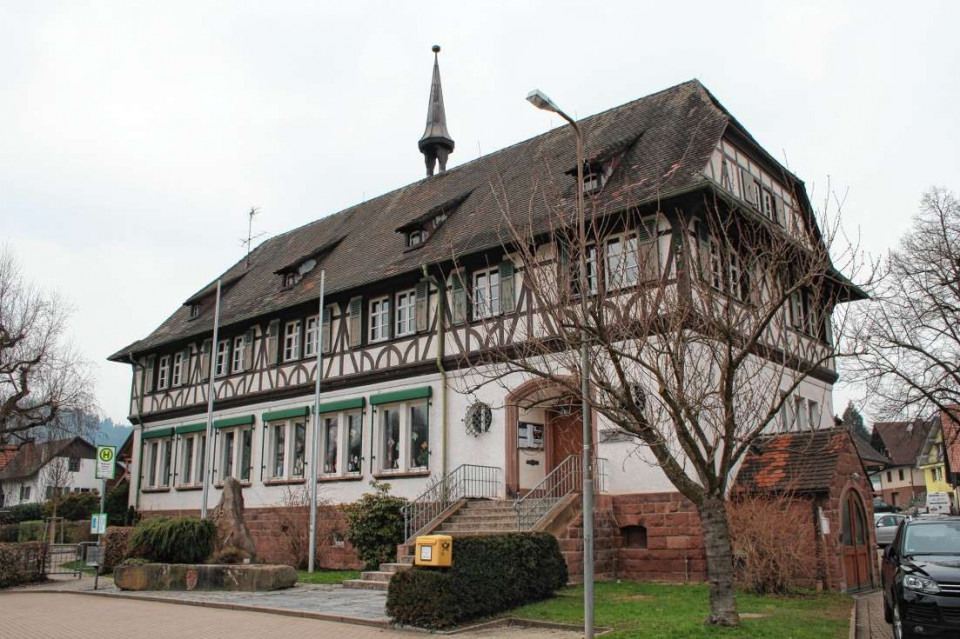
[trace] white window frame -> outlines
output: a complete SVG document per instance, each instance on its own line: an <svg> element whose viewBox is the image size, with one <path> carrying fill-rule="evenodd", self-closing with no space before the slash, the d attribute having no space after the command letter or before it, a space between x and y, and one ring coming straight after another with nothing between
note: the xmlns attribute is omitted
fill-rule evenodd
<svg viewBox="0 0 960 639"><path fill-rule="evenodd" d="M239 373L244 371L245 343L245 335L239 335L234 338L231 358L232 360L232 365L231 370L233 374Z"/></svg>
<svg viewBox="0 0 960 639"><path fill-rule="evenodd" d="M384 474L429 471L429 457L430 453L429 444L431 437L431 421L430 417L431 403L426 398L377 406L377 414L374 437L376 442L378 474ZM426 466L416 466L413 462L413 447L411 442L412 424L412 410L414 406L422 407L426 419L427 439L428 445ZM397 448L396 467L386 467L387 431L385 424L386 415L390 412L397 412L399 417L399 444Z"/></svg>
<svg viewBox="0 0 960 639"><path fill-rule="evenodd" d="M306 416L267 422L266 445L266 458L267 482L297 481L304 480L307 472L308 454L310 443L310 430ZM303 447L300 453L300 470L297 469L297 454L296 437L298 428L302 431L303 441ZM282 453L282 472L278 472L277 453ZM277 443L278 433L283 433L283 442L282 447Z"/></svg>
<svg viewBox="0 0 960 639"><path fill-rule="evenodd" d="M191 486L197 484L196 470L195 461L198 439L194 433L186 435L181 435L179 457L181 465L179 471L179 485L184 486Z"/></svg>
<svg viewBox="0 0 960 639"><path fill-rule="evenodd" d="M173 466L174 444L172 436L166 437L152 438L144 447L147 459L144 467L148 470L145 474L146 488L157 489L170 488L173 481L173 476L176 470ZM168 471L164 478L164 471L167 466ZM169 442L169 451L167 446Z"/></svg>
<svg viewBox="0 0 960 639"><path fill-rule="evenodd" d="M390 316L390 296L386 296L369 300L368 310L369 328L368 330L369 342L373 343L385 341L389 338Z"/></svg>
<svg viewBox="0 0 960 639"><path fill-rule="evenodd" d="M256 449L254 433L254 429L251 424L219 429L214 437L218 447L216 453L214 469L216 473L216 480L217 484L223 484L228 476L232 477L245 486L252 483L254 464ZM226 444L228 436L234 438L230 457L231 469L231 475L226 475ZM249 436L249 460L247 465L243 465L243 444L245 436ZM198 438L197 447L203 441ZM199 467L203 463L197 463ZM199 433L200 436L206 433ZM243 477L246 471L247 476Z"/></svg>
<svg viewBox="0 0 960 639"><path fill-rule="evenodd" d="M494 267L473 272L473 316L475 320L490 318L500 315L502 311L500 296L501 292L500 288L499 267Z"/></svg>
<svg viewBox="0 0 960 639"><path fill-rule="evenodd" d="M319 317L314 315L306 318L305 322L304 337L304 357L307 358L316 356Z"/></svg>
<svg viewBox="0 0 960 639"><path fill-rule="evenodd" d="M178 387L182 385L183 379L183 371L184 359L182 351L178 351L173 356L171 379L171 385L174 387Z"/></svg>
<svg viewBox="0 0 960 639"><path fill-rule="evenodd" d="M395 300L396 315L395 336L398 337L413 335L416 331L416 289L412 289L395 294Z"/></svg>
<svg viewBox="0 0 960 639"><path fill-rule="evenodd" d="M294 361L300 358L300 336L301 322L298 318L297 320L288 321L285 325L284 334L283 362L287 362Z"/></svg>
<svg viewBox="0 0 960 639"><path fill-rule="evenodd" d="M321 414L320 433L320 446L321 450L319 474L324 477L353 477L362 475L364 434L363 415L363 410L348 410ZM359 427L360 441L360 454L355 460L351 460L350 449L350 432L351 418L355 426ZM330 457L329 450L328 426L332 423L336 433L335 470L331 470L328 461ZM355 464L356 470L349 470L351 463Z"/></svg>
<svg viewBox="0 0 960 639"><path fill-rule="evenodd" d="M215 377L222 377L229 374L229 365L230 343L230 339L223 339L218 342L216 353L214 373L215 373Z"/></svg>
<svg viewBox="0 0 960 639"><path fill-rule="evenodd" d="M159 360L157 378L157 390L163 390L168 388L169 379L170 355L164 355Z"/></svg>

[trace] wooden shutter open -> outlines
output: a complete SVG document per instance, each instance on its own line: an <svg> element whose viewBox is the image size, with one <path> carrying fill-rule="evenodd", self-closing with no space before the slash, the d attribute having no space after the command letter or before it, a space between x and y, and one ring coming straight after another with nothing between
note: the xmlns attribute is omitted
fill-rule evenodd
<svg viewBox="0 0 960 639"><path fill-rule="evenodd" d="M349 347L359 347L362 342L362 297L354 297L349 301L348 316Z"/></svg>
<svg viewBox="0 0 960 639"><path fill-rule="evenodd" d="M156 357L151 355L143 360L143 393L151 393L154 389L154 372L156 364Z"/></svg>
<svg viewBox="0 0 960 639"><path fill-rule="evenodd" d="M279 344L279 331L280 321L277 319L270 322L268 326L267 336L265 342L267 350L267 364L270 366L276 365L278 360Z"/></svg>
<svg viewBox="0 0 960 639"><path fill-rule="evenodd" d="M515 289L515 267L513 261L509 259L506 259L500 263L499 268L500 300L501 308L504 313L510 313L514 311L516 306Z"/></svg>
<svg viewBox="0 0 960 639"><path fill-rule="evenodd" d="M180 385L185 386L190 384L191 376L191 362L192 348L189 346L183 349L180 371Z"/></svg>
<svg viewBox="0 0 960 639"><path fill-rule="evenodd" d="M328 306L323 309L321 324L316 338L320 341L321 353L330 353L332 350L332 308Z"/></svg>
<svg viewBox="0 0 960 639"><path fill-rule="evenodd" d="M243 340L243 371L251 371L253 367L254 345L256 332L254 328L250 328L244 333Z"/></svg>
<svg viewBox="0 0 960 639"><path fill-rule="evenodd" d="M757 191L754 185L756 181L753 175L745 169L741 168L741 181L743 193L743 199L759 209L760 207L760 203L757 199Z"/></svg>
<svg viewBox="0 0 960 639"><path fill-rule="evenodd" d="M211 366L212 339L207 339L202 342L200 357L200 370L201 381L209 381Z"/></svg>
<svg viewBox="0 0 960 639"><path fill-rule="evenodd" d="M417 283L415 295L416 329L417 332L426 332L429 328L429 308L428 304L429 296L429 280L423 279Z"/></svg>
<svg viewBox="0 0 960 639"><path fill-rule="evenodd" d="M463 325L466 321L466 293L462 277L463 277L462 269L453 273L451 277L451 285L452 289L451 296L451 320L453 325Z"/></svg>

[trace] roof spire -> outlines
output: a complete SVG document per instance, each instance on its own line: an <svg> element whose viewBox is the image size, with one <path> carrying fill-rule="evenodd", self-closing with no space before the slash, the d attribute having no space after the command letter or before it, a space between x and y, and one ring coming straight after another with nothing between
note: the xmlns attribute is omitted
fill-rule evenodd
<svg viewBox="0 0 960 639"><path fill-rule="evenodd" d="M427 177L433 176L435 165L439 159L440 173L446 170L447 156L454 151L454 143L447 129L438 62L439 45L435 45L431 48L435 55L426 126L424 133L418 144L420 150L424 155L427 173Z"/></svg>

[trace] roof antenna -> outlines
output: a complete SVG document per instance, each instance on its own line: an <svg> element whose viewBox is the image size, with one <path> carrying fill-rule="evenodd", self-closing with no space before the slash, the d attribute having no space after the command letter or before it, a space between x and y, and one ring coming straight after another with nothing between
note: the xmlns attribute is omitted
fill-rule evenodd
<svg viewBox="0 0 960 639"><path fill-rule="evenodd" d="M259 238L265 234L264 230L255 234L252 233L252 226L255 215L256 216L260 213L260 209L252 206L248 213L248 233L246 239L240 239L240 246L245 246L247 250L245 260L245 267L249 269L249 260L253 241Z"/></svg>

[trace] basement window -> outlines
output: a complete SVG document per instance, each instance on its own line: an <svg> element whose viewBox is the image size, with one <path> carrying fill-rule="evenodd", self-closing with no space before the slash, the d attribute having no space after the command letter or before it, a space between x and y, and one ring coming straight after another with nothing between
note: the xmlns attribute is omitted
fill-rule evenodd
<svg viewBox="0 0 960 639"><path fill-rule="evenodd" d="M630 526L625 526L620 528L622 547L627 548L647 548L647 529L641 525L634 525Z"/></svg>

